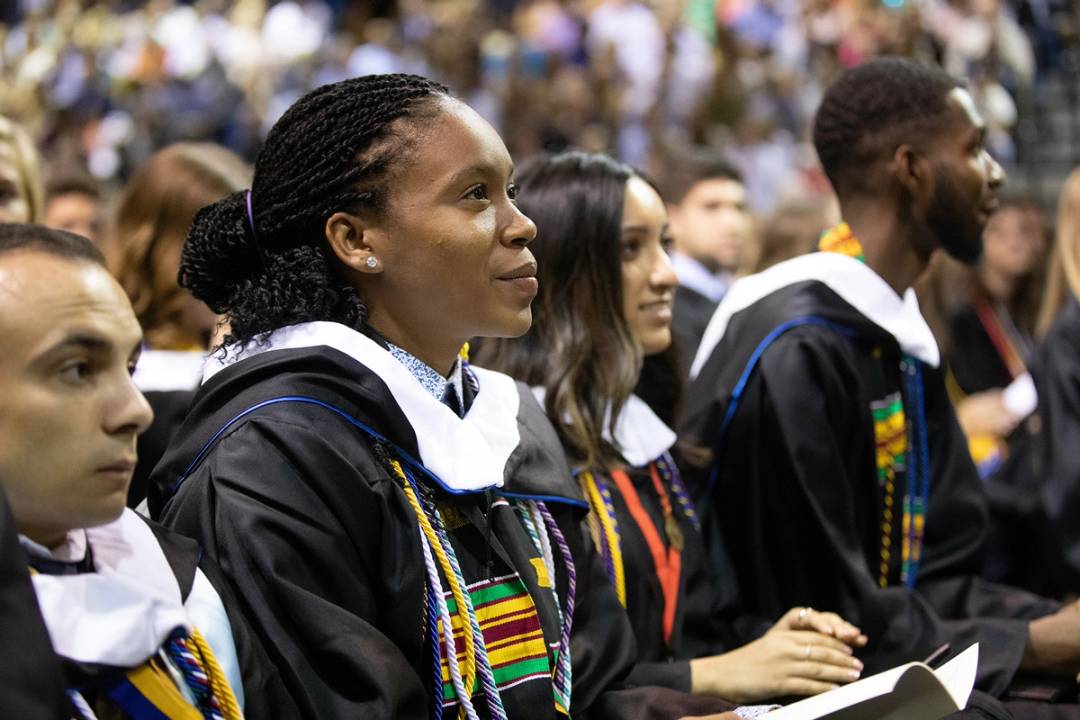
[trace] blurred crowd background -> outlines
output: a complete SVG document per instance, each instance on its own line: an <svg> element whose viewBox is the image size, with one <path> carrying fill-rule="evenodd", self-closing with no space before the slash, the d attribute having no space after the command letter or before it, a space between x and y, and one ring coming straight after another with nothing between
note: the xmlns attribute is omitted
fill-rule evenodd
<svg viewBox="0 0 1080 720"><path fill-rule="evenodd" d="M1049 206L1069 169L1080 160L1080 4L1073 0L372 0L259 0L178 2L174 0L23 0L5 5L0 27L0 112L27 127L44 153L50 176L85 173L108 189L123 181L156 150L179 140L213 141L252 160L265 131L293 100L316 85L363 73L409 71L440 79L497 126L515 157L571 147L610 152L660 177L687 152L722 151L744 174L751 209L767 214L783 203L827 191L808 140L808 124L824 88L841 69L882 53L911 55L936 62L967 80L991 128L990 148L1011 173L1012 185Z"/></svg>

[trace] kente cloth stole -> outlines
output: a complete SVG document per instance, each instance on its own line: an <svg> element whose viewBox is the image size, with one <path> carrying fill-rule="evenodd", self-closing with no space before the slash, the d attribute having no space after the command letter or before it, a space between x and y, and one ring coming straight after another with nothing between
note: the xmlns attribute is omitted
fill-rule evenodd
<svg viewBox="0 0 1080 720"><path fill-rule="evenodd" d="M902 521L900 581L908 587L914 588L921 558L925 527L925 518L929 492L930 471L921 360L904 354L900 367L904 390L871 402L876 450L876 470L883 498L880 556L878 581L881 588L890 585L889 570L894 551L892 540L897 500L895 481L898 473L905 472L906 490L902 501ZM821 252L836 252L866 263L863 247L848 225L844 222L822 233L818 248Z"/></svg>

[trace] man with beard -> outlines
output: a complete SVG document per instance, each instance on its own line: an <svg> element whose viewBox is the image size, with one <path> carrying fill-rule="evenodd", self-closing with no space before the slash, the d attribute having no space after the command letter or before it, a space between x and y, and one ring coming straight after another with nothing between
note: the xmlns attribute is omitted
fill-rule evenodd
<svg viewBox="0 0 1080 720"><path fill-rule="evenodd" d="M980 642L977 689L1004 698L1020 673L1080 668L1080 606L1066 606L1010 588L992 585L978 578L988 519L987 502L944 388L939 350L910 289L937 247L969 263L979 257L982 227L995 207L1005 173L983 148L985 129L968 92L945 74L906 59L882 58L845 72L827 92L815 119L814 141L823 166L836 191L845 222L824 234L819 252L783 263L736 283L713 316L694 363L682 438L713 450L712 466L697 484L717 571L734 575L744 611L766 618L801 604L836 612L862 627L871 640L863 655L868 671L925 657L947 644L950 655ZM1073 717L1077 706L1009 704L1016 717ZM995 717L1002 708L987 699Z"/></svg>

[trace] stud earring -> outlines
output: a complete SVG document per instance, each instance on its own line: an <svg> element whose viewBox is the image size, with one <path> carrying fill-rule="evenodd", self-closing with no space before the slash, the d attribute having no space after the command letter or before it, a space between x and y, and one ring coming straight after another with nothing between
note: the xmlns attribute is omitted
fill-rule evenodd
<svg viewBox="0 0 1080 720"><path fill-rule="evenodd" d="M366 264L368 268L372 269L376 268L378 264L378 260L373 256L369 256L366 260Z"/></svg>

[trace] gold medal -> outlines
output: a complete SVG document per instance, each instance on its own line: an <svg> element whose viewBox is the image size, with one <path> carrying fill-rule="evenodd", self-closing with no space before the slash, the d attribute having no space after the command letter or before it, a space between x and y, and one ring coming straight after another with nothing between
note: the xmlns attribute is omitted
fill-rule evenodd
<svg viewBox="0 0 1080 720"><path fill-rule="evenodd" d="M682 552L685 542L683 533L673 513L670 513L665 516L665 521L664 525L669 545L677 551Z"/></svg>

